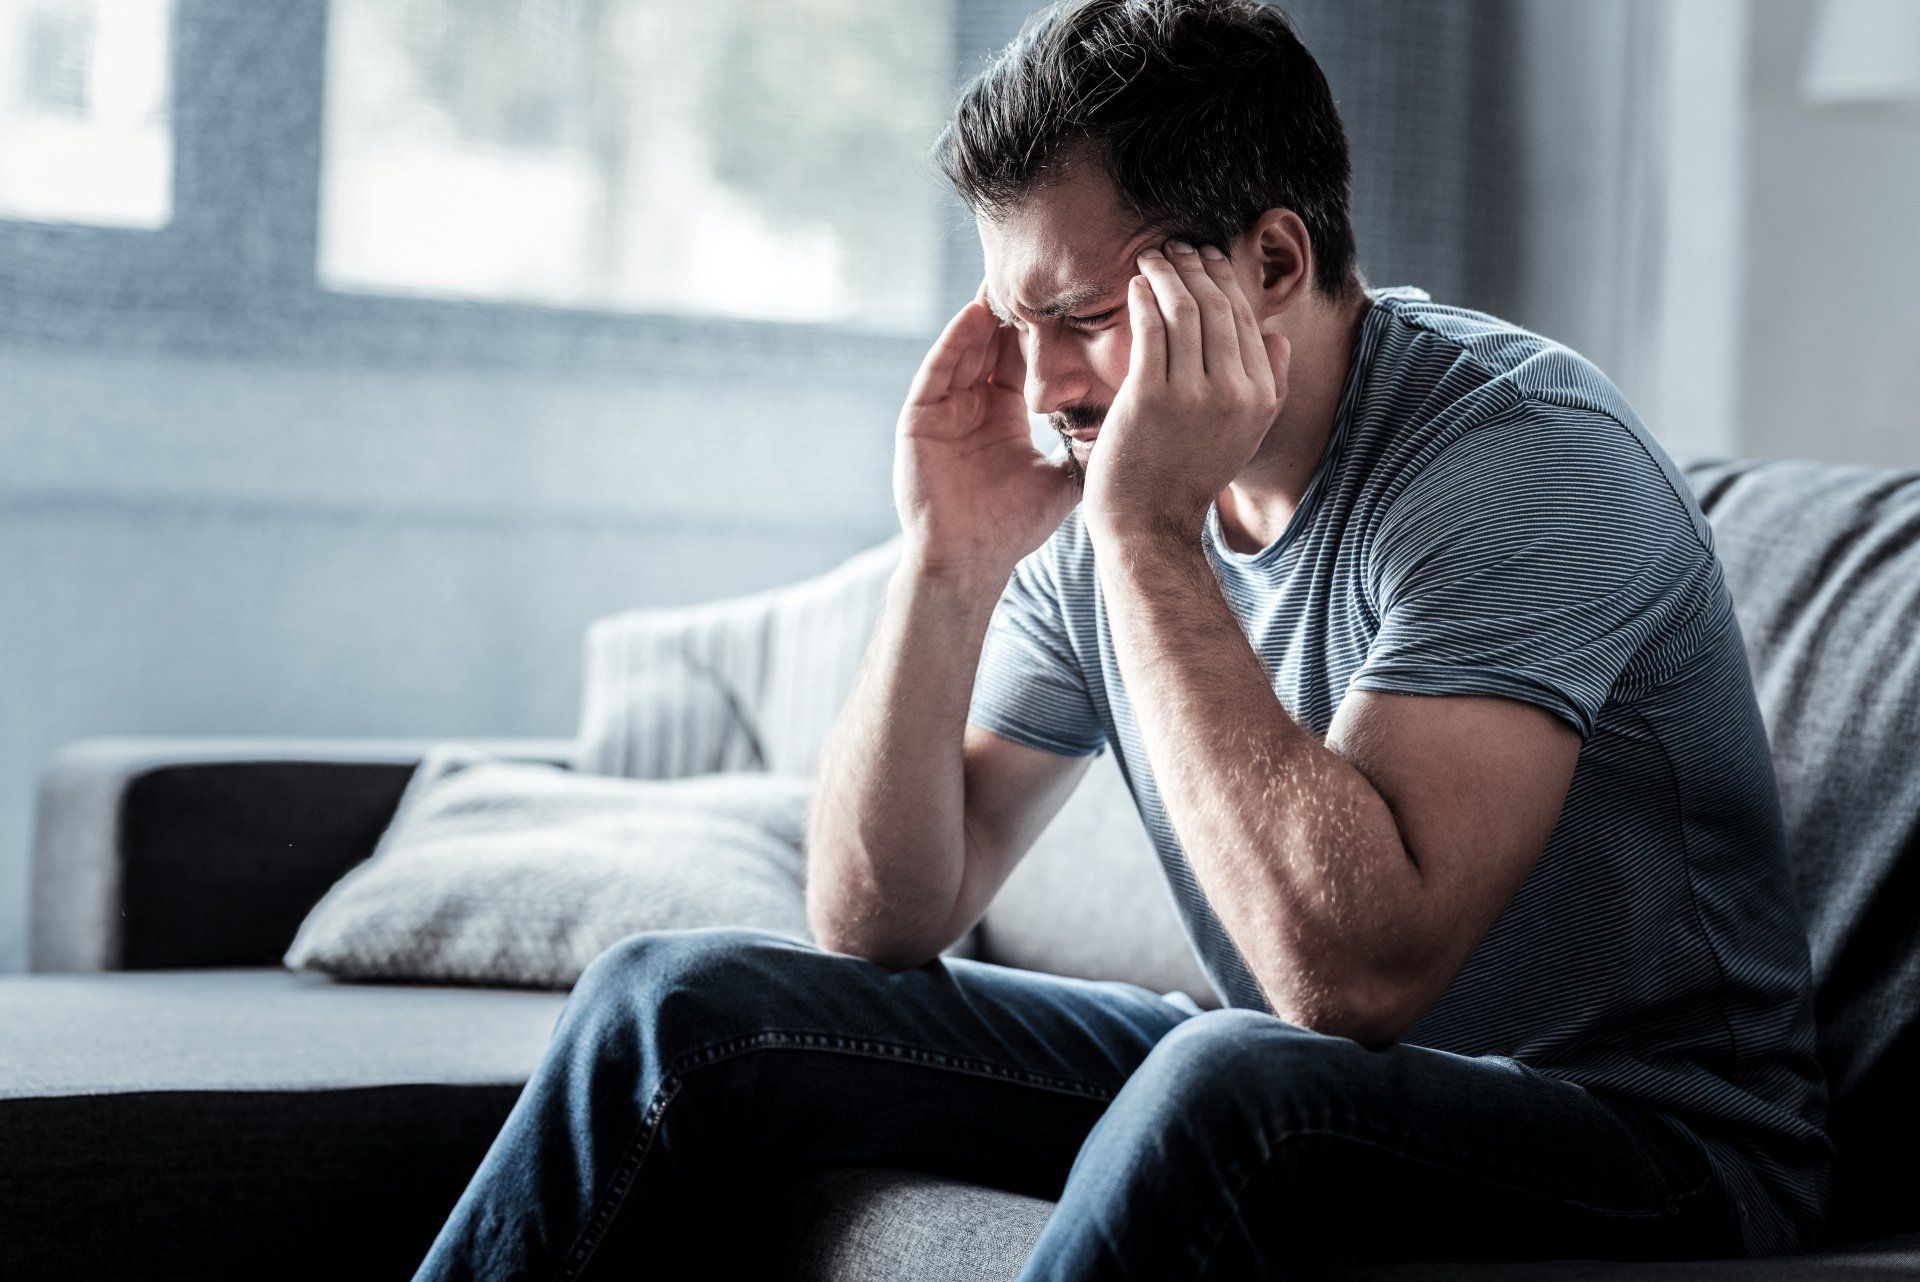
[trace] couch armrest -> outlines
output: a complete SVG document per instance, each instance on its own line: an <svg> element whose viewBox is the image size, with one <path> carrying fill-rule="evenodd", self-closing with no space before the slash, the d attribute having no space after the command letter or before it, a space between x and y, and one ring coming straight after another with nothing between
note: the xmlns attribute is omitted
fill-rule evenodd
<svg viewBox="0 0 1920 1282"><path fill-rule="evenodd" d="M33 851L30 969L37 972L277 965L302 920L332 884L372 852L420 758L441 739L105 738L78 741L61 752L39 782ZM577 743L570 738L460 739L503 757L574 766Z"/></svg>

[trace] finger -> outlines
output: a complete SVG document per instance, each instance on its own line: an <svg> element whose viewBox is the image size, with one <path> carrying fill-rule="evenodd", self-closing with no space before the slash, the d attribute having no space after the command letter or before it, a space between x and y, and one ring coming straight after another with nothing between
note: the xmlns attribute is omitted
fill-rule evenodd
<svg viewBox="0 0 1920 1282"><path fill-rule="evenodd" d="M1142 273L1130 279L1127 298L1131 333L1128 379L1135 387L1163 383L1167 376L1166 326L1148 277Z"/></svg>
<svg viewBox="0 0 1920 1282"><path fill-rule="evenodd" d="M1023 398L1026 378L1026 368L1018 330L1001 324L997 329L994 347L994 363L988 379L993 387Z"/></svg>
<svg viewBox="0 0 1920 1282"><path fill-rule="evenodd" d="M1234 272L1232 260L1222 253L1216 258L1207 258L1203 246L1202 257L1210 278L1227 298L1232 314L1237 347L1245 374L1256 382L1268 368L1263 338L1238 275Z"/></svg>
<svg viewBox="0 0 1920 1282"><path fill-rule="evenodd" d="M1270 374L1272 378L1279 404L1285 405L1289 388L1291 348L1289 340L1276 329L1263 335L1263 345ZM1278 318L1270 318L1270 323L1277 327Z"/></svg>
<svg viewBox="0 0 1920 1282"><path fill-rule="evenodd" d="M984 322L992 317L982 308L970 303L952 317L924 357L910 385L908 399L909 404L924 404L942 399L952 390L956 373L970 346L980 344L993 330Z"/></svg>
<svg viewBox="0 0 1920 1282"><path fill-rule="evenodd" d="M995 333L988 346L985 363L987 383L999 390L1009 390L1020 396L1024 395L1025 372L1024 355L1019 345L1018 331L1002 322L994 315ZM988 281L984 276L975 294L975 301L992 313L988 300Z"/></svg>
<svg viewBox="0 0 1920 1282"><path fill-rule="evenodd" d="M955 388L969 388L980 382L984 374L991 368L990 363L994 356L999 326L996 321L990 327L986 327L984 336L980 341L968 345L955 371L954 384ZM968 306L985 312L984 304L972 303Z"/></svg>
<svg viewBox="0 0 1920 1282"><path fill-rule="evenodd" d="M1209 379L1231 378L1242 374L1245 368L1230 302L1212 277L1205 260L1195 247L1179 248L1184 242L1170 242L1170 258L1198 309L1202 356L1202 374Z"/></svg>
<svg viewBox="0 0 1920 1282"><path fill-rule="evenodd" d="M1180 273L1157 248L1149 246L1138 258L1141 269L1148 279L1165 329L1165 379L1168 383L1198 381L1205 376L1197 304L1181 280Z"/></svg>

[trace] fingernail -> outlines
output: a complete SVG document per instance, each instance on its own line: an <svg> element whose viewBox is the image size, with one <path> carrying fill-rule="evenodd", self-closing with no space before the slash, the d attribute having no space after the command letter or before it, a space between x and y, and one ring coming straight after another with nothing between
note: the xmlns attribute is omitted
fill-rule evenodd
<svg viewBox="0 0 1920 1282"><path fill-rule="evenodd" d="M1225 257L1222 251L1216 246L1210 244L1201 246L1200 251L1201 257L1211 260L1217 260Z"/></svg>
<svg viewBox="0 0 1920 1282"><path fill-rule="evenodd" d="M1183 241L1177 240L1169 240L1166 245L1171 251L1184 254L1193 252L1193 246Z"/></svg>
<svg viewBox="0 0 1920 1282"><path fill-rule="evenodd" d="M1158 258L1163 256L1158 248L1153 246L1148 246L1140 252L1139 257L1143 257Z"/></svg>

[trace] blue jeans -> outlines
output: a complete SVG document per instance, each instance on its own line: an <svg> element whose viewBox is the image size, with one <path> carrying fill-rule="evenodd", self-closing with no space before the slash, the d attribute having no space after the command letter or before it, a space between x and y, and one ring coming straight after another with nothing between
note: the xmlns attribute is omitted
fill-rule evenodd
<svg viewBox="0 0 1920 1282"><path fill-rule="evenodd" d="M903 1167L1058 1200L1019 1279L1154 1279L1289 1277L1313 1262L1354 1259L1739 1256L1725 1198L1697 1147L1648 1112L1544 1075L1506 1056L1469 1057L1405 1044L1377 1050L1247 1009L1200 1012L1134 984L1071 979L947 956L900 971L751 928L644 931L619 941L586 967L559 1014L550 1046L416 1274L416 1282L727 1277L730 1252L744 1249L781 1186L808 1171L841 1166Z"/></svg>

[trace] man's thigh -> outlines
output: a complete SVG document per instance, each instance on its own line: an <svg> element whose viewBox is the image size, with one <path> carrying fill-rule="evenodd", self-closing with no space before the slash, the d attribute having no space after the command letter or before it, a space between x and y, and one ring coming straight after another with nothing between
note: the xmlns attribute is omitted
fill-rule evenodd
<svg viewBox="0 0 1920 1282"><path fill-rule="evenodd" d="M899 970L768 932L730 927L646 932L623 941L597 959L569 1000L604 1016L574 1023L621 1041L628 1017L637 1017L657 1059L652 1076L678 1080L676 1107L695 1105L702 1140L718 1140L775 1177L832 1166L894 1164L1054 1197L1085 1135L1156 1043L1192 1013L1137 984L1070 978L951 956Z"/></svg>
<svg viewBox="0 0 1920 1282"><path fill-rule="evenodd" d="M1408 1044L1374 1050L1253 1011L1220 1011L1195 1017L1160 1042L1101 1121L1083 1159L1089 1180L1115 1179L1106 1194L1151 1205L1184 1178L1172 1169L1140 1179L1093 1168L1099 1150L1118 1168L1132 1145L1187 1157L1186 1181L1205 1171L1217 1213L1197 1199L1192 1218L1198 1231L1168 1263L1185 1266L1205 1257L1224 1278L1240 1268L1308 1260L1677 1256L1739 1254L1721 1192L1703 1155L1644 1110L1611 1101L1504 1056L1465 1056Z"/></svg>

